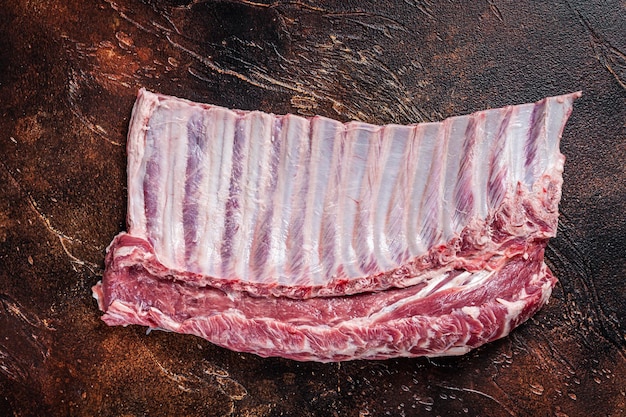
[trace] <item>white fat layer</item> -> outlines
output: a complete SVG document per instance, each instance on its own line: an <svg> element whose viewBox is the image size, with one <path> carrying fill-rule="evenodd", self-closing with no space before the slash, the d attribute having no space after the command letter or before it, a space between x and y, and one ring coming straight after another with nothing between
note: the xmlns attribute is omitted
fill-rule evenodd
<svg viewBox="0 0 626 417"><path fill-rule="evenodd" d="M343 231L340 235L340 254L347 277L356 277L364 275L359 265L355 248L353 242L355 235L355 220L360 205L370 203L360 201L360 193L367 164L367 158L369 147L374 145L370 143L374 140L377 132L373 132L370 127L353 122L347 125L346 134L346 158L342 163L344 167L342 171L342 180L340 184L339 217Z"/></svg>
<svg viewBox="0 0 626 417"><path fill-rule="evenodd" d="M163 244L170 248L169 255L171 264L180 265L184 265L185 261L185 246L183 220L183 205L185 194L185 188L187 165L187 146L189 142L187 133L187 123L188 119L185 109L177 109L174 115L174 119L181 122L171 124L169 157L172 165L168 173L167 199L163 222L164 228L168 233L164 235ZM162 246L162 250L167 249Z"/></svg>
<svg viewBox="0 0 626 417"><path fill-rule="evenodd" d="M546 120L545 149L543 153L546 159L542 167L544 171L548 172L555 168L558 172L562 172L563 168L563 158L560 157L559 144L565 125L563 121L567 119L572 109L572 98L565 99L557 97L552 97L547 99L549 104L546 107Z"/></svg>
<svg viewBox="0 0 626 417"><path fill-rule="evenodd" d="M407 161L406 165L409 169L407 173L408 177L407 191L403 190L399 190L399 192L408 194L407 200L401 200L404 204L403 210L405 217L404 221L408 244L408 251L411 256L417 256L426 252L427 248L421 237L421 218L422 198L428 181L431 164L434 164L440 156L435 154L437 147L439 132L441 129L441 124L437 123L415 125L415 141L409 152L406 153Z"/></svg>
<svg viewBox="0 0 626 417"><path fill-rule="evenodd" d="M519 295L519 299L515 301L510 301L500 298L495 299L506 308L507 312L504 319L504 324L502 332L502 336L508 334L511 330L513 321L517 319L523 310L526 305L526 301L527 295L524 288Z"/></svg>
<svg viewBox="0 0 626 417"><path fill-rule="evenodd" d="M209 171L205 177L208 190L208 195L213 197L207 199L207 204L199 218L204 220L202 226L205 231L201 245L198 252L198 262L201 267L201 271L216 276L220 273L222 265L220 251L224 230L225 205L228 198L232 163L236 116L233 112L217 108L211 114L213 137L209 139L216 144L208 147L210 160Z"/></svg>
<svg viewBox="0 0 626 417"><path fill-rule="evenodd" d="M490 181L494 181L498 172L504 173L505 186L493 202L499 205L506 192L513 193L518 182L527 182L553 169L562 169L562 158L558 150L558 142L566 118L571 110L572 98L549 98L546 104L545 124L537 141L537 161L531 162L532 179L525 170L525 150L534 104L474 113L476 144L467 150L468 116L456 117L441 123L381 127L355 122L346 124L320 117L309 120L298 116L281 116L284 122L279 132L280 155L277 169L271 169L274 127L278 116L257 112L233 111L214 106L204 106L143 92L134 109L129 139L129 228L132 235L149 237L160 260L168 267L186 269L218 278L237 279L253 283L321 286L336 278L353 279L391 270L456 236L471 221L480 221L495 210L487 198ZM194 112L203 111L203 133L207 144L202 155L196 231L192 231L193 245L186 253L183 215L188 139L187 125ZM224 229L234 157L239 157L243 168L237 205L236 231L232 237L231 259L223 259ZM156 157L160 173L159 178L150 178L152 196L157 204L153 230L146 231L144 191L147 163ZM243 126L244 145L241 155L232 155L236 124ZM458 212L459 201L467 192L474 196L465 213ZM252 261L255 253L268 253L261 266ZM269 231L266 238L258 238L256 232L264 227ZM510 124L504 126L503 119L507 111L511 112ZM464 165L472 172L467 175L461 172ZM295 224L303 230L295 234Z"/></svg>
<svg viewBox="0 0 626 417"><path fill-rule="evenodd" d="M138 100L134 108L132 113L127 145L128 161L127 169L128 181L128 223L129 232L141 236L146 236L146 222L144 192L143 183L145 178L147 161L150 157L153 147L147 146L146 139L146 133L148 129L146 121L151 117L153 109L158 103L158 99L154 94L147 95L143 94Z"/></svg>
<svg viewBox="0 0 626 417"><path fill-rule="evenodd" d="M489 174L489 150L492 146L495 133L487 123L489 115L487 111L476 116L476 135L477 141L474 150L472 169L472 180L475 216L479 218L486 218L488 214L487 189Z"/></svg>
<svg viewBox="0 0 626 417"><path fill-rule="evenodd" d="M424 193L416 194L414 189L411 204L419 205L419 212L414 220L417 224L415 231L419 243L424 252L441 241L444 225L442 220L443 186L445 182L445 167L447 147L447 140L450 124L450 119L436 125L436 132L430 132L424 135L424 141L433 142L431 161L427 171L419 179L423 184L418 184L418 178L413 186L420 186ZM424 143L424 148L430 150L430 146Z"/></svg>
<svg viewBox="0 0 626 417"><path fill-rule="evenodd" d="M247 150L246 155L246 162L241 180L242 188L242 216L241 227L233 254L235 265L235 276L241 277L245 281L250 280L250 271L247 267L250 263L254 234L258 213L262 210L265 202L260 194L263 187L262 181L269 176L269 161L271 145L272 124L273 120L269 115L259 112L253 112L246 118L245 135L250 138L254 137L257 140L246 140L244 145Z"/></svg>
<svg viewBox="0 0 626 417"><path fill-rule="evenodd" d="M300 159L302 155L300 151L305 142L300 139L309 130L309 123L305 118L289 116L284 119L282 148L281 157L279 161L278 184L274 209L277 215L273 224L272 230L271 251L270 255L271 265L275 270L275 278L282 284L289 284L290 277L285 271L290 262L288 258L287 236L289 232L291 215L294 207L293 197L298 197L297 188L297 183L298 172L302 167Z"/></svg>
<svg viewBox="0 0 626 417"><path fill-rule="evenodd" d="M395 260L401 257L406 245L406 240L402 232L401 222L403 215L393 213L394 218L389 218L389 213L395 191L393 185L398 183L398 176L403 166L403 159L405 152L412 138L413 128L392 125L385 127L381 140L386 161L383 166L378 185L378 194L377 198L373 196L373 232L374 236L373 245L376 262L380 269L389 269L397 265ZM395 246L390 245L394 238L404 242Z"/></svg>
<svg viewBox="0 0 626 417"><path fill-rule="evenodd" d="M442 214L441 222L443 226L443 241L447 241L461 231L464 224L460 224L456 221L457 207L455 195L456 186L459 180L459 169L461 162L467 155L464 154L464 143L469 139L465 137L469 119L468 117L456 117L450 119L446 151L445 158L445 167L443 183Z"/></svg>
<svg viewBox="0 0 626 417"><path fill-rule="evenodd" d="M152 219L152 227L148 232L159 258L162 262L172 264L172 258L170 255L170 249L165 246L164 241L170 236L166 228L172 226L169 221L167 226L163 224L167 210L167 195L169 191L167 171L168 173L172 161L168 156L170 144L170 125L177 122L170 119L160 112L155 112L148 126L147 139L146 148L152 148L151 157L152 161L159 166L158 177L147 173L147 181L145 185L149 185L150 189L148 192L155 201L155 213ZM155 192L151 190L159 190L159 192Z"/></svg>
<svg viewBox="0 0 626 417"><path fill-rule="evenodd" d="M131 254L132 252L136 250L136 246L120 246L115 249L115 254L113 255L117 258L119 258L124 257Z"/></svg>
<svg viewBox="0 0 626 417"><path fill-rule="evenodd" d="M474 319L478 319L480 312L481 311L479 307L475 306L465 306L461 308L462 312L470 316Z"/></svg>
<svg viewBox="0 0 626 417"><path fill-rule="evenodd" d="M524 181L524 172L525 156L524 147L529 131L530 121L533 109L533 105L523 105L514 107L512 118L510 124L509 135L507 138L508 150L508 163L510 175L508 179L509 184L516 184Z"/></svg>
<svg viewBox="0 0 626 417"><path fill-rule="evenodd" d="M496 191L503 184L497 182L499 173L503 172L506 166L505 139L508 131L509 125L506 119L506 113L511 109L504 109L504 111L494 110L485 111L484 137L481 162L476 164L477 168L476 175L477 181L481 184L480 189L484 195L484 202L478 218L486 218L502 201L504 194ZM493 194L495 198L489 198Z"/></svg>
<svg viewBox="0 0 626 417"><path fill-rule="evenodd" d="M319 197L326 195L330 177L331 165L339 144L337 136L343 129L343 125L338 122L323 118L317 117L311 120L312 131L311 144L311 156L309 162L309 186L304 209L305 220L303 230L303 250L308 254L310 279L313 285L320 285L324 283L323 266L323 261L320 256L323 239L321 235L322 219L325 209L324 205L325 199Z"/></svg>

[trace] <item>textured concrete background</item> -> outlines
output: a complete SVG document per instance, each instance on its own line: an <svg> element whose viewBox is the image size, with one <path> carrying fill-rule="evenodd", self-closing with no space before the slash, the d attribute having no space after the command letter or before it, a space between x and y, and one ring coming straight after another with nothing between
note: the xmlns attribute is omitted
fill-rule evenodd
<svg viewBox="0 0 626 417"><path fill-rule="evenodd" d="M483 0L470 2L433 0L289 2L151 0L7 1L0 6L0 331L0 415L17 416L226 416L377 416L381 415L472 416L617 416L626 414L626 36L625 1L554 2ZM101 277L105 247L124 226L126 204L124 143L132 104L139 87L224 106L280 113L319 114L343 120L357 119L375 123L415 123L582 90L561 142L566 161L559 233L546 252L547 261L560 281L548 306L510 336L458 358L397 360L332 364L299 363L230 352L195 337L159 332L146 335L144 328L108 328L102 322L89 288Z"/></svg>

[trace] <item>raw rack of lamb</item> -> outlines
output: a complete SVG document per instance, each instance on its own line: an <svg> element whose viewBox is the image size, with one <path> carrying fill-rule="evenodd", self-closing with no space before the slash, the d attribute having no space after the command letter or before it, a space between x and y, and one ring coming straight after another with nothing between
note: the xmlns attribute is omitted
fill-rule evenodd
<svg viewBox="0 0 626 417"><path fill-rule="evenodd" d="M93 288L107 325L134 324L192 334L237 351L302 360L333 361L414 356L457 355L504 336L546 304L556 280L543 261L545 245L556 234L564 157L559 150L559 141L577 93L447 119L439 123L377 126L359 122L342 123L325 117L278 116L257 111L237 111L140 90L134 107L128 137L128 231L117 235L107 250L103 280Z"/></svg>

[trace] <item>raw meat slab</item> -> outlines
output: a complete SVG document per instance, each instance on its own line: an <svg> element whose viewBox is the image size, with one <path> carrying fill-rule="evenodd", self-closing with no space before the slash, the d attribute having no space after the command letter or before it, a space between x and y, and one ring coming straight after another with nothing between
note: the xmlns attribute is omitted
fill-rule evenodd
<svg viewBox="0 0 626 417"><path fill-rule="evenodd" d="M128 232L117 235L108 250L103 281L93 288L109 325L137 324L198 335L224 347L263 355L322 361L404 356L460 354L507 334L546 303L556 281L543 262L544 247L556 231L564 158L559 151L559 139L577 93L447 119L439 123L376 126L358 122L342 123L323 117L308 118L232 110L141 91L134 108L128 139Z"/></svg>

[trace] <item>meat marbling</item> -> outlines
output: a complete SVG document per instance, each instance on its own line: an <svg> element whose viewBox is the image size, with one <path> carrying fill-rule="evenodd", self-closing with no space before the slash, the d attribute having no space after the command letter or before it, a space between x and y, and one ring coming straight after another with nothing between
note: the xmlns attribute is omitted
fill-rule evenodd
<svg viewBox="0 0 626 417"><path fill-rule="evenodd" d="M483 111L434 123L377 126L358 122L343 123L323 117L278 116L257 111L232 110L152 93L141 89L134 107L128 137L128 231L117 235L107 250L103 280L93 288L107 325L135 324L201 336L216 344L238 351L303 360L332 361L410 356L456 355L506 335L546 303L556 280L543 261L545 245L556 234L564 157L559 150L560 137L578 93L546 98L539 102Z"/></svg>

